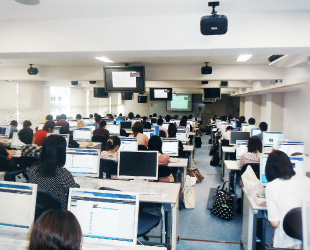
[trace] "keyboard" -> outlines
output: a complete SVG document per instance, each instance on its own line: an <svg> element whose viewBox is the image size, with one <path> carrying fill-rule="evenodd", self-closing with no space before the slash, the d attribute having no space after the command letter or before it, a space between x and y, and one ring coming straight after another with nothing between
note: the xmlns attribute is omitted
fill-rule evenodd
<svg viewBox="0 0 310 250"><path fill-rule="evenodd" d="M179 161L179 159L177 158L170 158L170 162L173 163L178 163Z"/></svg>
<svg viewBox="0 0 310 250"><path fill-rule="evenodd" d="M82 248L82 250L120 250L129 249L124 247L121 248L113 246L109 246L98 244L84 242Z"/></svg>
<svg viewBox="0 0 310 250"><path fill-rule="evenodd" d="M159 187L149 186L151 185L133 183L128 183L130 184L123 184L119 185L117 189L118 189L125 192L132 192L140 194L149 195L159 195L160 193L160 189Z"/></svg>
<svg viewBox="0 0 310 250"><path fill-rule="evenodd" d="M27 250L29 243L27 240L18 240L10 238L0 238L0 249L11 250Z"/></svg>

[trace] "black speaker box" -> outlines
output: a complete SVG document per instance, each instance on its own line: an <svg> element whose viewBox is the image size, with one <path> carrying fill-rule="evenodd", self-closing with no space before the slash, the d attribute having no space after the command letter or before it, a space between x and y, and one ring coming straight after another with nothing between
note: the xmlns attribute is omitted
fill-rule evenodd
<svg viewBox="0 0 310 250"><path fill-rule="evenodd" d="M208 81L203 81L200 83L204 84L208 84Z"/></svg>
<svg viewBox="0 0 310 250"><path fill-rule="evenodd" d="M212 67L210 66L205 66L201 68L201 74L212 74Z"/></svg>
<svg viewBox="0 0 310 250"><path fill-rule="evenodd" d="M76 86L78 85L78 81L71 81L71 85Z"/></svg>
<svg viewBox="0 0 310 250"><path fill-rule="evenodd" d="M228 21L226 16L224 15L214 15L210 16L204 16L201 18L200 25L200 29L202 34L205 35L221 35L226 33L227 31L228 25Z"/></svg>
<svg viewBox="0 0 310 250"><path fill-rule="evenodd" d="M228 81L221 81L221 87L227 87L228 85Z"/></svg>

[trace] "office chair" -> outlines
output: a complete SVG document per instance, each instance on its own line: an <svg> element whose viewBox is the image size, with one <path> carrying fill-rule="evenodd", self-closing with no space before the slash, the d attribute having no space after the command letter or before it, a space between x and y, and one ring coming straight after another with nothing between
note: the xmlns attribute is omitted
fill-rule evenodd
<svg viewBox="0 0 310 250"><path fill-rule="evenodd" d="M0 171L8 171L9 169L9 162L6 157L5 157L2 155L0 155Z"/></svg>
<svg viewBox="0 0 310 250"><path fill-rule="evenodd" d="M170 176L172 172L171 168L166 165L159 165L158 168L158 175L159 179L161 177L165 177Z"/></svg>
<svg viewBox="0 0 310 250"><path fill-rule="evenodd" d="M159 137L166 138L166 134L165 131L161 130L159 132Z"/></svg>
<svg viewBox="0 0 310 250"><path fill-rule="evenodd" d="M230 141L225 139L223 140L222 141L222 146L230 146L229 142Z"/></svg>
<svg viewBox="0 0 310 250"><path fill-rule="evenodd" d="M118 163L116 161L105 159L100 159L100 165L99 178L103 179L103 172L106 173L106 178L111 178L111 175L117 175L117 169Z"/></svg>
<svg viewBox="0 0 310 250"><path fill-rule="evenodd" d="M283 222L283 228L286 234L291 237L302 241L303 237L302 228L302 224L301 207L297 207L289 211L285 216Z"/></svg>
<svg viewBox="0 0 310 250"><path fill-rule="evenodd" d="M21 156L21 157L17 159L17 163L20 168L28 168L32 166L32 165L40 160L40 158L32 156Z"/></svg>
<svg viewBox="0 0 310 250"><path fill-rule="evenodd" d="M43 213L49 209L58 210L62 209L62 205L60 200L58 196L57 196L53 193L47 190L38 189L37 192L36 206L35 215L35 220Z"/></svg>
<svg viewBox="0 0 310 250"><path fill-rule="evenodd" d="M127 135L126 130L122 129L120 129L120 136L124 136L127 137Z"/></svg>
<svg viewBox="0 0 310 250"><path fill-rule="evenodd" d="M4 181L7 181L16 182L17 179L15 178L21 178L20 176L18 177L18 175L23 174L24 178L25 176L26 181L28 181L27 169L25 168L23 169L11 171L7 171L5 175L4 176Z"/></svg>
<svg viewBox="0 0 310 250"><path fill-rule="evenodd" d="M148 150L146 146L142 145L138 145L138 150L140 151L144 151Z"/></svg>
<svg viewBox="0 0 310 250"><path fill-rule="evenodd" d="M101 151L104 151L106 143L108 139L107 137L100 135L94 135L92 138L92 142L97 142L102 143L101 146Z"/></svg>

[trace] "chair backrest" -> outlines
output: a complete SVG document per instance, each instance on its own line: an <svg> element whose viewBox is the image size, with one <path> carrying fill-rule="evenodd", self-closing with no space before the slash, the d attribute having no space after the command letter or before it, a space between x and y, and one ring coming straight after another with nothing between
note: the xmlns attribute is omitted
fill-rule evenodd
<svg viewBox="0 0 310 250"><path fill-rule="evenodd" d="M138 150L148 150L146 146L142 145L138 145Z"/></svg>
<svg viewBox="0 0 310 250"><path fill-rule="evenodd" d="M8 171L9 169L9 162L6 157L5 157L2 155L0 155L0 171Z"/></svg>
<svg viewBox="0 0 310 250"><path fill-rule="evenodd" d="M248 165L249 167L249 164L252 168L257 178L260 179L260 164L258 163L247 163L243 165L240 172L241 176L246 170Z"/></svg>
<svg viewBox="0 0 310 250"><path fill-rule="evenodd" d="M62 209L62 205L60 199L53 193L47 190L38 189L37 192L36 207L35 216L35 220L43 213L49 209L58 210Z"/></svg>
<svg viewBox="0 0 310 250"><path fill-rule="evenodd" d="M159 165L158 168L158 176L159 178L164 177L170 176L172 172L171 168L169 166L165 165Z"/></svg>
<svg viewBox="0 0 310 250"><path fill-rule="evenodd" d="M283 228L286 234L291 237L296 239L303 240L302 225L301 207L297 207L289 211L285 216L283 222Z"/></svg>
<svg viewBox="0 0 310 250"><path fill-rule="evenodd" d="M103 179L103 171L106 175L106 178L111 178L111 175L117 175L117 169L118 163L115 161L107 159L100 159L100 165L99 178Z"/></svg>
<svg viewBox="0 0 310 250"><path fill-rule="evenodd" d="M229 140L224 139L223 141L222 139L222 146L229 146Z"/></svg>
<svg viewBox="0 0 310 250"><path fill-rule="evenodd" d="M166 138L166 134L165 131L161 130L159 132L159 137L161 137Z"/></svg>
<svg viewBox="0 0 310 250"><path fill-rule="evenodd" d="M22 157L18 158L18 164L20 168L24 168L31 167L32 165L40 160L41 159L33 156L20 156Z"/></svg>
<svg viewBox="0 0 310 250"><path fill-rule="evenodd" d="M122 129L120 129L120 136L127 136L126 130Z"/></svg>

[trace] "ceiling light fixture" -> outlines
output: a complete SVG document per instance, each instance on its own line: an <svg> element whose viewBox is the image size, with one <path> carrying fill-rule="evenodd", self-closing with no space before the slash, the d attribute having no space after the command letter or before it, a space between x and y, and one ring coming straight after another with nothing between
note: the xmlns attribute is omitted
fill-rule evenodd
<svg viewBox="0 0 310 250"><path fill-rule="evenodd" d="M14 0L17 2L21 4L28 5L38 5L40 2L40 0Z"/></svg>
<svg viewBox="0 0 310 250"><path fill-rule="evenodd" d="M241 55L237 58L236 62L245 62L249 60L252 56L253 55Z"/></svg>
<svg viewBox="0 0 310 250"><path fill-rule="evenodd" d="M113 63L115 62L105 57L95 57L96 59L107 63Z"/></svg>
<svg viewBox="0 0 310 250"><path fill-rule="evenodd" d="M289 55L273 55L269 57L268 60L270 62L269 65L275 64L274 63L279 61L288 56Z"/></svg>

